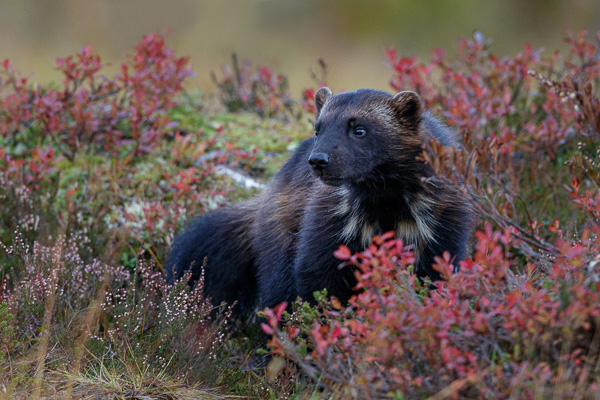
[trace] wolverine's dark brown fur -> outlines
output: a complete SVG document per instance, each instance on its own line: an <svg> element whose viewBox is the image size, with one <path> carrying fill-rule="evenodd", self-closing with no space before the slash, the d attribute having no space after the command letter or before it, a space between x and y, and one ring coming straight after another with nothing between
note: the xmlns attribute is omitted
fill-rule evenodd
<svg viewBox="0 0 600 400"><path fill-rule="evenodd" d="M361 251L374 235L392 231L415 249L417 275L439 279L439 275L431 266L435 257L448 250L457 260L464 259L472 217L468 200L456 188L434 174L431 167L418 160L424 144L433 139L445 145L456 146L455 136L429 114L421 111L420 98L413 92L402 92L394 96L377 90L363 89L334 96L328 88L321 88L315 96L317 118L314 137L303 142L262 194L247 202L201 216L176 238L167 262L167 279L171 283L191 267L194 280L199 277L204 256L208 259L205 274L205 290L215 303L238 301L241 313L248 313L256 307L274 306L282 301L292 301L298 296L310 301L314 291L324 288L344 302L352 295L355 279L351 268L339 269L332 252L342 243L354 251Z"/></svg>

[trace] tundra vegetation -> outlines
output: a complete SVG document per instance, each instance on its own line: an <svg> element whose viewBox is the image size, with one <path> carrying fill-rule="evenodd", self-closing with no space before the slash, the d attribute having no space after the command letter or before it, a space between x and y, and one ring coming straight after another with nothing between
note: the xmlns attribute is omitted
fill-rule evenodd
<svg viewBox="0 0 600 400"><path fill-rule="evenodd" d="M229 306L212 307L202 293L202 282L190 290L185 279L168 288L162 269L173 235L193 215L252 196L259 188L246 188L230 178L233 170L262 184L268 181L297 143L312 133L315 89L326 83L326 66L322 61L313 86L299 100L290 95L285 76L234 58L231 66L215 74L218 97L185 91L185 79L194 73L188 59L174 54L159 34L146 35L112 78L102 75L103 61L88 46L73 56L56 59L64 80L47 85L37 84L5 59L0 66L0 395L9 398L79 398L166 399L247 397L252 398L482 398L598 398L600 369L600 35L581 33L567 35L568 50L551 53L525 45L523 51L511 57L496 57L490 41L480 35L459 41L449 52L436 48L426 63L388 48L384 55L390 68L390 92L409 89L418 92L425 106L461 135L463 148L446 150L432 142L420 156L440 174L461 187L462 195L473 197L480 218L467 258L453 274L453 260L445 254L436 259L435 268L446 280L432 284L414 279L411 249L388 233L374 238L366 250L353 254L342 245L336 252L341 268L355 267L360 293L346 305L322 292L316 293L317 306L297 302L263 311L263 324L243 325L229 319ZM264 333L270 337L264 350L255 348ZM268 360L264 370L256 366L261 358Z"/></svg>

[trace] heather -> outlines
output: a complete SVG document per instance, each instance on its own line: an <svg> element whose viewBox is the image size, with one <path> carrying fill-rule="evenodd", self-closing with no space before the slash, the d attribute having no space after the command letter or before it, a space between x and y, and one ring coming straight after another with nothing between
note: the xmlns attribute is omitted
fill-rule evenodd
<svg viewBox="0 0 600 400"><path fill-rule="evenodd" d="M600 138L600 35L568 34L569 50L562 53L525 47L515 56L497 57L490 41L479 34L447 50L434 49L426 62L388 48L382 55L390 68L390 92L410 89L418 92L425 106L457 132L464 146L448 150L432 142L421 155L445 180L459 186L466 200L471 198L479 216L467 260L458 262L443 254L434 265L446 280L422 283L412 275L413 250L388 233L375 237L367 249L353 255L342 245L336 253L342 268L354 268L360 291L347 305L321 291L315 308L301 301L267 310L250 324L231 320L229 305L212 306L202 293L202 281L191 290L185 277L171 288L164 281L163 267L172 237L192 216L250 197L266 183L300 140L312 134L314 91L327 81L327 65L320 59L313 86L297 99L288 92L286 76L233 56L232 64L213 74L217 97L184 90L186 79L195 73L188 59L175 54L159 34L146 35L114 76L104 76L102 59L89 47L70 57L56 59L63 80L46 86L21 75L8 59L0 65L0 371L1 393L14 398L223 398L239 395L255 398L596 398L599 389L600 307L600 172L598 146ZM270 339L265 345L260 326Z"/></svg>

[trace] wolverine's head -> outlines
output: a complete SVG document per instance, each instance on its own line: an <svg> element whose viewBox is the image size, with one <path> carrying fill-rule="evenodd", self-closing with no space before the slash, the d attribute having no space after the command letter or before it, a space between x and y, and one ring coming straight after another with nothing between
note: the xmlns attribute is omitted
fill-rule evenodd
<svg viewBox="0 0 600 400"><path fill-rule="evenodd" d="M421 105L419 96L413 91L403 91L394 96L386 92L370 89L364 89L333 95L329 88L320 88L315 95L316 115L314 146L309 156L308 161L317 176L326 184L337 186L343 184L375 179L382 176L383 172L391 167L396 171L401 170L403 165L414 163L416 157L420 152L424 139L419 127L421 120Z"/></svg>

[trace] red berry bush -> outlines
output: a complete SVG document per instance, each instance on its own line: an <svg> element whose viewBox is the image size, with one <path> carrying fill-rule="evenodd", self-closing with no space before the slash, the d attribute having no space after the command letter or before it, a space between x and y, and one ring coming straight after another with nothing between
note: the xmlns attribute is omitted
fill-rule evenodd
<svg viewBox="0 0 600 400"><path fill-rule="evenodd" d="M129 151L147 152L160 141L163 135L173 129L175 125L167 114L167 110L175 106L182 91L182 81L193 74L187 57L176 57L160 35L151 34L144 37L114 77L108 78L100 74L103 65L99 56L93 54L90 46L83 48L77 55L57 59L57 69L63 74L63 81L56 87L31 86L27 78L21 76L8 59L1 65L2 89L10 91L0 102L0 113L4 122L0 128L3 137L15 140L20 135L31 135L33 141L37 136L49 139L66 158L73 160L79 150L89 150L91 145L108 152L115 152L125 145Z"/></svg>
<svg viewBox="0 0 600 400"><path fill-rule="evenodd" d="M289 92L287 79L286 75L274 73L272 69L266 66L257 66L254 73L252 63L248 60L243 60L241 67L235 52L232 56L232 66L223 65L221 69L221 77L217 78L216 74L212 72L212 79L219 90L221 101L228 111L233 112L244 110L256 113L262 117L272 117L285 112L290 112L294 103Z"/></svg>

